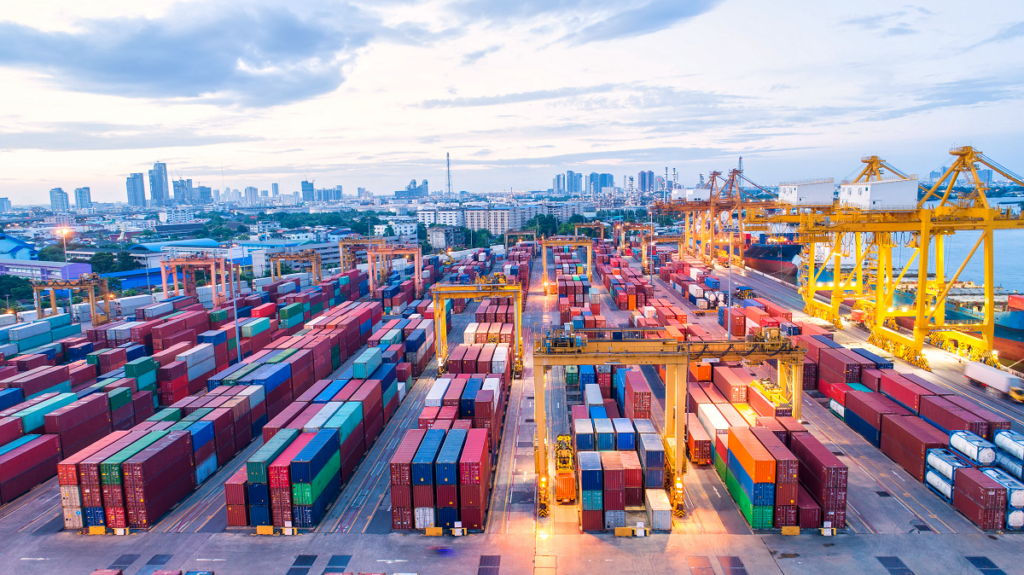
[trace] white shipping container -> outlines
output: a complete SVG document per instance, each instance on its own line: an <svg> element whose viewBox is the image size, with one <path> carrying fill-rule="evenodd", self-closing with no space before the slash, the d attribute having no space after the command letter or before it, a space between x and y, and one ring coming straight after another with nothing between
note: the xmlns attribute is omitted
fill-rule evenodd
<svg viewBox="0 0 1024 575"><path fill-rule="evenodd" d="M406 381L398 381L397 384L398 387L397 392L399 398L399 402L403 401L405 397L407 392L406 387Z"/></svg>
<svg viewBox="0 0 1024 575"><path fill-rule="evenodd" d="M497 347L492 357L491 368L491 373L502 374L506 372L508 366L509 356L508 348Z"/></svg>
<svg viewBox="0 0 1024 575"><path fill-rule="evenodd" d="M840 185L839 199L840 203L866 209L884 209L899 208L910 209L915 208L918 201L918 181L916 177L908 180L885 180L844 184Z"/></svg>
<svg viewBox="0 0 1024 575"><path fill-rule="evenodd" d="M446 378L436 380L427 395L424 401L424 406L434 406L438 407L442 406L444 396L450 384L451 379Z"/></svg>
<svg viewBox="0 0 1024 575"><path fill-rule="evenodd" d="M173 304L169 302L162 302L151 307L147 307L144 311L144 316L148 319L156 318L156 317L173 312Z"/></svg>
<svg viewBox="0 0 1024 575"><path fill-rule="evenodd" d="M584 395L585 405L590 406L604 406L603 398L598 384L588 384L584 386Z"/></svg>
<svg viewBox="0 0 1024 575"><path fill-rule="evenodd" d="M648 519L651 525L651 529L662 531L671 531L672 527L672 507L667 495L663 489L645 489L645 503Z"/></svg>
<svg viewBox="0 0 1024 575"><path fill-rule="evenodd" d="M332 401L325 404L318 413L305 424L303 431L307 433L317 433L322 427L342 406L345 402L334 402Z"/></svg>
<svg viewBox="0 0 1024 575"><path fill-rule="evenodd" d="M944 477L934 470L928 470L925 475L925 482L940 492L948 499L952 499L953 493L953 485Z"/></svg>
<svg viewBox="0 0 1024 575"><path fill-rule="evenodd" d="M696 304L698 309L703 310L711 309L711 305L709 301L702 298L696 299Z"/></svg>
<svg viewBox="0 0 1024 575"><path fill-rule="evenodd" d="M84 529L83 517L81 508L77 507L64 507L63 510L64 525L66 530L71 530Z"/></svg>
<svg viewBox="0 0 1024 575"><path fill-rule="evenodd" d="M841 417L845 418L845 407L832 398L829 405L829 406L832 411L836 413Z"/></svg>
<svg viewBox="0 0 1024 575"><path fill-rule="evenodd" d="M16 323L16 319L14 314L2 314L0 317L0 326L14 325Z"/></svg>
<svg viewBox="0 0 1024 575"><path fill-rule="evenodd" d="M193 381L208 373L211 373L216 370L216 362L214 358L209 358L188 368L188 377L189 381Z"/></svg>
<svg viewBox="0 0 1024 575"><path fill-rule="evenodd" d="M728 422L713 404L702 404L698 406L698 419L707 434L714 441L715 436L719 434L728 434L729 426Z"/></svg>
<svg viewBox="0 0 1024 575"><path fill-rule="evenodd" d="M81 499L80 488L76 485L70 486L60 485L61 506L66 507L80 507L82 502Z"/></svg>
<svg viewBox="0 0 1024 575"><path fill-rule="evenodd" d="M236 394L236 396L247 396L249 400L250 409L265 402L265 387L258 385L252 385L250 386L245 386L243 390Z"/></svg>
<svg viewBox="0 0 1024 575"><path fill-rule="evenodd" d="M51 328L50 324L44 321L14 327L7 331L11 341L19 341L50 332Z"/></svg>
<svg viewBox="0 0 1024 575"><path fill-rule="evenodd" d="M1012 430L1000 430L995 433L994 440L995 445L1017 460L1024 460L1024 435Z"/></svg>
<svg viewBox="0 0 1024 575"><path fill-rule="evenodd" d="M498 406L501 395L501 378L486 378L481 389L484 390L489 390L493 392L492 407L492 413L496 413L498 409ZM492 364L493 366L493 359Z"/></svg>
<svg viewBox="0 0 1024 575"><path fill-rule="evenodd" d="M793 182L780 184L778 190L780 202L788 204L825 205L832 204L833 200L835 187L833 178L813 180L803 182Z"/></svg>
<svg viewBox="0 0 1024 575"><path fill-rule="evenodd" d="M12 357L18 353L18 348L16 344L4 344L0 346L0 352L6 357Z"/></svg>
<svg viewBox="0 0 1024 575"><path fill-rule="evenodd" d="M699 285L695 284L689 284L688 290L690 294L697 298L702 298L704 295L704 290Z"/></svg>
<svg viewBox="0 0 1024 575"><path fill-rule="evenodd" d="M206 360L214 358L214 346L208 343L204 343L190 349L176 356L176 361L184 361L189 368Z"/></svg>
<svg viewBox="0 0 1024 575"><path fill-rule="evenodd" d="M996 446L971 432L963 431L955 431L950 435L949 446L965 455L973 461L984 466L992 465L995 461L996 457Z"/></svg>
<svg viewBox="0 0 1024 575"><path fill-rule="evenodd" d="M435 527L435 509L431 507L414 508L414 525L416 529L425 529Z"/></svg>
<svg viewBox="0 0 1024 575"><path fill-rule="evenodd" d="M290 293L296 291L296 288L294 282L289 282L278 286L277 293L282 294Z"/></svg>
<svg viewBox="0 0 1024 575"><path fill-rule="evenodd" d="M1006 527L1011 530L1021 530L1024 526L1024 510L1016 509L1012 509L1007 512Z"/></svg>

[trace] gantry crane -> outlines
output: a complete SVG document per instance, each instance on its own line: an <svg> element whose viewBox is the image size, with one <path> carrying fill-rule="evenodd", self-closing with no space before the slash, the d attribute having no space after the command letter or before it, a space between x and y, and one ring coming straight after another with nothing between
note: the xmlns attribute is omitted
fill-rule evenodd
<svg viewBox="0 0 1024 575"><path fill-rule="evenodd" d="M197 297L197 293L195 276L197 271L209 272L212 291L212 302L214 307L229 300L237 291L235 275L236 266L224 257L197 254L183 257L163 259L160 263L163 292L164 298L179 295L178 272L179 268L182 276L182 293L187 296ZM169 294L168 273L172 280L173 294Z"/></svg>
<svg viewBox="0 0 1024 575"><path fill-rule="evenodd" d="M339 240L339 251L341 271L345 272L355 267L356 263L356 259L355 254L351 252L358 247L368 248L372 245L385 246L387 242L385 238L381 237L366 237L356 236L354 237L349 237Z"/></svg>
<svg viewBox="0 0 1024 575"><path fill-rule="evenodd" d="M50 306L53 316L58 313L56 301L56 290L84 291L88 292L88 300L91 322L94 327L106 324L111 321L110 302L112 295L108 293L108 283L106 279L95 273L83 274L76 280L65 280L61 279L32 282L34 306L38 318L44 318L43 291L49 291ZM102 301L102 308L98 309L96 305Z"/></svg>
<svg viewBox="0 0 1024 575"><path fill-rule="evenodd" d="M522 378L523 372L522 310L523 306L523 293L520 284L476 284L472 285L436 284L431 289L433 293L436 352L438 360L438 374L443 375L448 370L447 313L444 303L450 299L460 299L477 300L489 297L513 297L515 304L514 346L513 344L512 370L514 378Z"/></svg>
<svg viewBox="0 0 1024 575"><path fill-rule="evenodd" d="M535 334L533 344L534 386L536 434L534 444L538 486L538 511L541 516L547 515L550 498L546 409L546 389L547 373L552 366L583 365L664 365L666 370L665 403L665 429L666 461L666 481L672 490L672 499L676 516L682 516L685 509L683 479L685 468L687 374L690 362L718 362L741 361L756 364L772 359L778 362L778 389L781 399L791 402L793 416L799 419L801 415L804 350L776 332L762 341L708 341L692 340L681 342L674 339L645 339L649 332L661 332L663 328L608 328L565 330L559 327L542 334ZM677 418L678 404L684 407Z"/></svg>
<svg viewBox="0 0 1024 575"><path fill-rule="evenodd" d="M585 248L587 252L586 273L588 281L592 281L592 262L593 244L592 239L585 236L557 236L549 238L543 238L540 243L542 258L542 268L543 290L547 293L548 280L547 271L547 250L549 247L553 248L557 246L568 246L580 248Z"/></svg>
<svg viewBox="0 0 1024 575"><path fill-rule="evenodd" d="M758 212L748 222L761 226L774 223L786 223L798 226L801 241L808 244L806 283L801 289L808 313L825 317L840 327L839 307L844 297L855 297L854 307L864 313L864 322L871 330L870 342L920 367L929 368L923 349L927 342L976 360L993 362L995 315L993 244L995 230L1024 228L1024 220L1010 210L990 207L985 192L987 188L978 176L978 165L985 166L1023 187L1023 179L971 147L952 148L953 162L915 205L872 210L839 204L783 210L779 213ZM961 310L965 315L981 320L952 321L946 319L946 296L980 246L984 245L984 298L982 311ZM944 238L959 231L981 231L979 238L950 280L946 280ZM816 243L832 244L828 259L834 259L833 281L827 287L833 292L828 305L814 297L823 286L817 281L822 271L815 268ZM876 181L887 171L902 180L915 179L891 168L876 155L862 159L866 166L852 183ZM902 270L894 270L893 248L904 244L914 250ZM854 271L844 277L839 266L840 256L849 251L852 242L856 264ZM919 274L912 291L901 289L904 276L916 260ZM964 174L969 180L969 192L950 197L957 179ZM898 330L897 319L913 319L912 337ZM935 244L934 278L930 277L929 250ZM910 236L909 242L903 243L898 235Z"/></svg>
<svg viewBox="0 0 1024 575"><path fill-rule="evenodd" d="M605 227L610 224L603 223L599 221L593 221L595 222L583 223L578 223L574 224L574 235L579 236L579 231L581 228L586 229L595 229L599 230L601 240L605 239L604 238L604 233Z"/></svg>
<svg viewBox="0 0 1024 575"><path fill-rule="evenodd" d="M530 231L508 231L504 234L505 236L505 243L506 255L510 244L511 237L531 237L533 242L536 243L537 239L537 235L536 232Z"/></svg>
<svg viewBox="0 0 1024 575"><path fill-rule="evenodd" d="M313 275L313 283L318 285L322 280L322 265L321 254L314 250L304 250L297 253L278 253L270 254L266 257L271 268L271 278L275 281L282 277L281 270L281 261L297 261L309 264Z"/></svg>
<svg viewBox="0 0 1024 575"><path fill-rule="evenodd" d="M640 235L642 252L641 264L643 273L646 274L650 272L648 260L648 254L646 238L653 238L654 234L654 225L651 223L623 223L619 228L621 235L620 247L624 250L626 245L626 236L629 231L638 231Z"/></svg>
<svg viewBox="0 0 1024 575"><path fill-rule="evenodd" d="M385 280L390 275L392 258L396 256L412 256L414 260L414 280L416 299L423 298L422 260L421 247L417 245L395 245L385 246L369 245L367 250L369 285L370 292L374 292L377 282L377 266L379 257L382 265L380 270Z"/></svg>

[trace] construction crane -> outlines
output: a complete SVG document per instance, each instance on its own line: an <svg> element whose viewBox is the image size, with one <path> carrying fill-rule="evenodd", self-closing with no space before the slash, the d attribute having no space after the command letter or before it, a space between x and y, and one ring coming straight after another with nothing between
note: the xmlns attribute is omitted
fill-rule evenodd
<svg viewBox="0 0 1024 575"><path fill-rule="evenodd" d="M807 312L842 326L840 307L844 299L853 299L853 306L871 333L868 341L920 367L930 368L922 349L927 342L971 359L994 363L995 315L993 242L995 230L1024 228L1024 220L1009 209L991 208L985 193L987 188L978 176L979 165L987 167L1022 187L1022 178L968 146L950 149L954 161L914 205L866 209L839 202L824 206L779 206L787 209L748 212L748 224L760 227L781 223L799 227L800 241L808 246L801 290ZM946 297L972 257L982 245L984 264L983 308L980 321L952 321L945 318ZM971 251L950 279L946 279L945 237L960 231L981 231ZM916 180L890 166L876 155L861 159L865 166L854 180L842 184L846 186L862 183ZM914 251L901 270L894 269L893 249L904 245ZM911 265L917 262L918 276L912 290L900 288ZM816 268L817 243L830 246L824 267ZM951 197L956 182L961 175L968 177L969 191ZM844 275L840 266L842 256L852 256L855 262L853 271ZM822 271L833 260L833 281L821 282ZM910 336L900 330L899 319L913 320ZM931 244L935 250L934 278L929 277ZM832 294L824 303L815 296L824 289ZM897 294L913 299L912 304L898 301ZM885 179L887 171L896 177Z"/></svg>
<svg viewBox="0 0 1024 575"><path fill-rule="evenodd" d="M537 239L537 235L536 232L530 231L508 231L504 234L505 236L505 244L506 254L507 254L510 243L511 238L516 237L531 237L533 242L536 243Z"/></svg>
<svg viewBox="0 0 1024 575"><path fill-rule="evenodd" d="M520 284L478 284L472 285L436 284L431 289L433 293L436 352L438 360L438 374L443 375L448 370L447 313L445 302L450 299L478 300L490 297L513 297L515 304L515 317L512 373L514 378L521 379L523 375L523 348L522 321L523 293Z"/></svg>
<svg viewBox="0 0 1024 575"><path fill-rule="evenodd" d="M692 340L681 342L674 339L646 339L650 332L661 332L661 328L566 329L559 326L542 334L535 334L533 344L534 384L536 434L534 444L538 486L538 514L546 517L550 500L546 398L547 373L553 366L606 365L620 366L641 365L664 365L666 370L664 439L666 455L666 481L671 487L675 515L682 516L685 512L683 478L685 471L687 373L691 362L719 362L744 361L754 365L771 359L778 362L777 401L789 401L794 417L799 419L801 415L804 350L776 331L761 341L708 341Z"/></svg>
<svg viewBox="0 0 1024 575"><path fill-rule="evenodd" d="M593 247L592 239L584 236L556 236L549 238L543 238L540 243L542 258L542 269L543 287L546 294L548 290L547 261L547 249L559 246L567 246L586 249L587 253L586 274L588 281L592 281L591 270Z"/></svg>
<svg viewBox="0 0 1024 575"><path fill-rule="evenodd" d="M367 237L355 236L344 238L339 241L339 250L341 271L344 272L354 268L356 264L356 257L354 251L356 248L361 247L365 249L372 245L377 245L382 246L386 245L386 239L382 237Z"/></svg>
<svg viewBox="0 0 1024 575"><path fill-rule="evenodd" d="M421 247L417 245L386 245L382 246L370 245L367 249L367 256L369 268L369 288L371 293L375 290L377 283L378 262L381 264L381 274L385 281L391 272L392 259L396 256L412 256L414 260L414 276L415 294L417 299L423 298L422 259Z"/></svg>
<svg viewBox="0 0 1024 575"><path fill-rule="evenodd" d="M605 227L611 225L598 221L586 223L578 223L574 224L574 235L579 236L579 231L581 228L586 229L597 229L600 234L600 239L603 240Z"/></svg>
<svg viewBox="0 0 1024 575"><path fill-rule="evenodd" d="M94 327L111 322L110 303L112 296L108 291L108 283L106 279L95 273L83 274L76 280L65 280L61 279L32 282L35 310L38 318L44 318L43 293L48 291L52 315L56 315L58 311L56 300L56 290L86 291L88 295L88 300L91 322ZM102 301L102 309L96 306Z"/></svg>
<svg viewBox="0 0 1024 575"><path fill-rule="evenodd" d="M229 300L237 291L235 272L236 266L226 258L199 254L182 257L170 258L161 260L160 264L163 293L164 298L181 295L197 297L196 274L199 271L207 272L212 289L212 302L214 307ZM182 277L182 286L179 292L178 275L179 269ZM168 275L171 275L173 292L169 292Z"/></svg>
<svg viewBox="0 0 1024 575"><path fill-rule="evenodd" d="M297 253L278 253L270 254L266 257L271 268L271 277L274 282L282 277L281 266L281 261L295 261L309 264L313 278L313 284L319 284L322 280L322 267L321 254L314 250L304 250Z"/></svg>

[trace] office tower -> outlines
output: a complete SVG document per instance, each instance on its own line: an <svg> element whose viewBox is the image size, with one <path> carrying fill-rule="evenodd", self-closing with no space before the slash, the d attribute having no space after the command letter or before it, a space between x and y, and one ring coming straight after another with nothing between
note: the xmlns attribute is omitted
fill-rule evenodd
<svg viewBox="0 0 1024 575"><path fill-rule="evenodd" d="M261 196L259 197L269 197L269 191L267 190L261 190L259 195Z"/></svg>
<svg viewBox="0 0 1024 575"><path fill-rule="evenodd" d="M208 186L201 186L201 185L196 188L197 196L197 200L199 204L207 205L213 203L214 199L213 194L213 190Z"/></svg>
<svg viewBox="0 0 1024 575"><path fill-rule="evenodd" d="M128 205L132 207L145 207L146 203L144 181L144 175L141 173L132 173L126 180L127 195Z"/></svg>
<svg viewBox="0 0 1024 575"><path fill-rule="evenodd" d="M311 202L315 200L315 195L314 182L304 181L301 182L301 197L302 201L307 201Z"/></svg>
<svg viewBox="0 0 1024 575"><path fill-rule="evenodd" d="M576 173L570 170L566 172L565 178L566 182L566 192L571 195L577 193L578 191L575 187L576 177Z"/></svg>
<svg viewBox="0 0 1024 575"><path fill-rule="evenodd" d="M600 192L600 174L596 173L590 173L587 179L586 195L591 196L595 195Z"/></svg>
<svg viewBox="0 0 1024 575"><path fill-rule="evenodd" d="M65 213L70 211L69 198L68 194L60 188L54 188L49 191L50 198L51 210L55 213Z"/></svg>
<svg viewBox="0 0 1024 575"><path fill-rule="evenodd" d="M174 203L180 205L192 203L193 194L192 191L192 180L179 179L173 182L174 199Z"/></svg>
<svg viewBox="0 0 1024 575"><path fill-rule="evenodd" d="M76 209L87 209L91 208L91 194L89 186L75 189L75 205Z"/></svg>
<svg viewBox="0 0 1024 575"><path fill-rule="evenodd" d="M0 198L0 213L6 213L11 211L12 205L8 197Z"/></svg>
<svg viewBox="0 0 1024 575"><path fill-rule="evenodd" d="M245 204L251 206L257 205L259 201L258 196L258 188L250 186L245 188L244 194L245 200Z"/></svg>
<svg viewBox="0 0 1024 575"><path fill-rule="evenodd" d="M169 182L165 163L158 162L154 164L153 169L149 171L151 206L156 207L164 206L169 204L171 199L170 194Z"/></svg>
<svg viewBox="0 0 1024 575"><path fill-rule="evenodd" d="M275 197L279 196L279 184L277 183L272 183L271 188L271 193L273 197Z"/></svg>
<svg viewBox="0 0 1024 575"><path fill-rule="evenodd" d="M599 185L598 190L608 187L609 188L615 187L615 178L613 174L605 173L601 173L599 179Z"/></svg>
<svg viewBox="0 0 1024 575"><path fill-rule="evenodd" d="M553 191L555 194L564 193L566 189L566 181L565 174L557 174L553 180Z"/></svg>

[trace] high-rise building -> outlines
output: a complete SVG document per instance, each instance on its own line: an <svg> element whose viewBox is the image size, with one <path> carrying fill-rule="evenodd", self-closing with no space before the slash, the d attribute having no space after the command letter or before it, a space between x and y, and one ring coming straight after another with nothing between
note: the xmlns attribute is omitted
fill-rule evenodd
<svg viewBox="0 0 1024 575"><path fill-rule="evenodd" d="M599 185L598 190L608 187L615 187L615 178L613 174L605 173L601 173L599 179Z"/></svg>
<svg viewBox="0 0 1024 575"><path fill-rule="evenodd" d="M132 207L145 207L146 203L144 181L144 175L141 173L132 173L126 180L127 195L128 205Z"/></svg>
<svg viewBox="0 0 1024 575"><path fill-rule="evenodd" d="M0 198L0 213L6 213L11 211L12 205L8 197Z"/></svg>
<svg viewBox="0 0 1024 575"><path fill-rule="evenodd" d="M279 184L277 183L272 183L271 188L271 193L273 197L275 197L279 196Z"/></svg>
<svg viewBox="0 0 1024 575"><path fill-rule="evenodd" d="M75 205L76 209L88 209L92 207L90 187L82 187L80 188L76 188L75 192Z"/></svg>
<svg viewBox="0 0 1024 575"><path fill-rule="evenodd" d="M575 187L576 173L570 170L566 172L565 178L566 184L566 192L571 195L577 193L578 191Z"/></svg>
<svg viewBox="0 0 1024 575"><path fill-rule="evenodd" d="M260 197L269 197L269 191L267 190L261 190L260 193Z"/></svg>
<svg viewBox="0 0 1024 575"><path fill-rule="evenodd" d="M656 183L653 171L641 171L638 175L639 192L644 193L649 193L654 192Z"/></svg>
<svg viewBox="0 0 1024 575"><path fill-rule="evenodd" d="M60 188L54 188L49 191L50 198L51 210L56 213L65 213L70 211L69 195Z"/></svg>
<svg viewBox="0 0 1024 575"><path fill-rule="evenodd" d="M158 207L170 204L170 190L166 164L162 162L158 162L154 164L153 169L148 172L150 183L151 206Z"/></svg>
<svg viewBox="0 0 1024 575"><path fill-rule="evenodd" d="M410 200L428 197L429 194L428 181L424 180L418 186L416 180L412 180L404 190L395 191L395 198L401 200Z"/></svg>
<svg viewBox="0 0 1024 575"><path fill-rule="evenodd" d="M553 180L553 193L558 194L564 193L566 190L566 179L565 174L557 174Z"/></svg>
<svg viewBox="0 0 1024 575"><path fill-rule="evenodd" d="M245 204L251 206L256 206L259 202L259 197L258 188L251 186L247 186L244 191L244 196Z"/></svg>
<svg viewBox="0 0 1024 575"><path fill-rule="evenodd" d="M315 200L315 194L314 183L305 180L301 182L301 197L302 201L306 201L311 202Z"/></svg>
<svg viewBox="0 0 1024 575"><path fill-rule="evenodd" d="M192 203L193 196L192 179L180 179L173 182L174 199L174 203L178 205L188 204Z"/></svg>
<svg viewBox="0 0 1024 575"><path fill-rule="evenodd" d="M220 202L221 200L221 194L219 189L214 189L212 190L213 200L215 202Z"/></svg>
<svg viewBox="0 0 1024 575"><path fill-rule="evenodd" d="M600 192L600 174L595 172L589 174L587 181L587 185L585 190L586 196L591 196L595 194Z"/></svg>
<svg viewBox="0 0 1024 575"><path fill-rule="evenodd" d="M212 189L208 186L203 186L201 185L196 188L197 199L197 203L204 205L211 204L214 200L213 193Z"/></svg>

